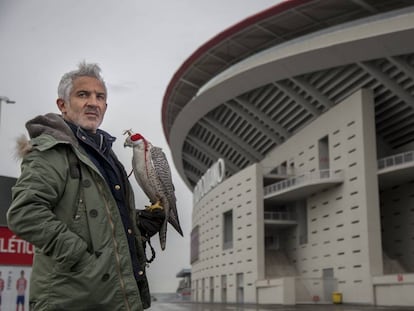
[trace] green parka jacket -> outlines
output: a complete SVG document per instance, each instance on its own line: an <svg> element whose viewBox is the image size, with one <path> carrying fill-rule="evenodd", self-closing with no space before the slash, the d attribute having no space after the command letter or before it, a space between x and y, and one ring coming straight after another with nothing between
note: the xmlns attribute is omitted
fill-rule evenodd
<svg viewBox="0 0 414 311"><path fill-rule="evenodd" d="M35 253L30 285L30 310L86 310L115 311L119 310L136 311L150 307L150 296L145 271L145 257L140 234L136 221L133 192L129 182L126 190L133 227L130 232L134 234L142 278L137 282L134 276L127 240L117 205L105 180L80 146L72 131L58 114L48 114L34 119L25 124L32 140L20 143L20 152L23 157L21 166L22 172L12 190L12 204L7 213L8 225L13 232L35 246Z"/></svg>

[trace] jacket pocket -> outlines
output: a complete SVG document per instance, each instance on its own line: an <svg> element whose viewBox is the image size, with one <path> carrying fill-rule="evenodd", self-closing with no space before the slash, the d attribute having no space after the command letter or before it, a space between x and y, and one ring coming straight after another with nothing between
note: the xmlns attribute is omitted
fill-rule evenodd
<svg viewBox="0 0 414 311"><path fill-rule="evenodd" d="M70 270L72 272L81 272L86 270L89 269L89 265L90 265L94 264L97 259L97 257L93 254L88 253L90 252L86 252L81 256L80 260L73 265Z"/></svg>
<svg viewBox="0 0 414 311"><path fill-rule="evenodd" d="M78 200L78 205L74 214L72 218L72 222L68 225L70 230L76 234L85 241L87 245L87 249L89 253L93 253L94 249L92 244L91 239L87 215L87 211L84 202L83 198L81 196Z"/></svg>
<svg viewBox="0 0 414 311"><path fill-rule="evenodd" d="M57 306L65 306L64 310L73 308L77 306L87 305L89 306L98 305L112 305L113 302L122 304L122 300L117 302L116 294L118 290L117 286L118 284L116 272L114 268L115 264L113 260L111 249L103 249L101 255L98 257L94 254L87 253L80 258L79 262L74 265L69 271L60 269L56 267L53 272L49 287L49 304Z"/></svg>

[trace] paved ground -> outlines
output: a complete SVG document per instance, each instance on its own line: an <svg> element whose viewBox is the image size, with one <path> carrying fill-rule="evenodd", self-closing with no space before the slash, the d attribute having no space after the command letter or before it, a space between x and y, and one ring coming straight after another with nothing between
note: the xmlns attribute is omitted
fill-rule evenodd
<svg viewBox="0 0 414 311"><path fill-rule="evenodd" d="M154 301L149 311L266 311L270 310L281 311L381 311L403 311L414 310L414 307L377 307L371 306L349 305L345 304L329 305L314 304L310 305L286 306L282 306L278 305L274 306L265 305L261 306L253 305L215 304L199 304L187 302L179 302L175 303L167 302L162 302Z"/></svg>

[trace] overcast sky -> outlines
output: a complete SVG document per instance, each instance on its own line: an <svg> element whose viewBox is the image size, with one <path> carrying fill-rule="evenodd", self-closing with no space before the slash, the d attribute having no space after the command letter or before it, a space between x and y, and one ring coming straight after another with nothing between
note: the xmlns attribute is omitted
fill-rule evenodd
<svg viewBox="0 0 414 311"><path fill-rule="evenodd" d="M154 144L163 148L172 165L170 152L163 133L161 119L162 100L167 86L176 70L200 46L220 32L249 16L266 9L280 2L275 0L91 0L0 0L0 96L8 96L17 103L13 105L1 104L0 137L0 175L18 177L20 163L13 158L16 137L25 132L25 122L37 115L58 111L55 103L57 95L57 85L63 73L74 69L81 60L99 63L108 88L108 108L102 128L118 138L113 148L128 171L131 167L131 149L123 149L123 131L130 128L143 134ZM190 268L190 240L192 204L192 194L172 167L178 203L178 210L185 237L181 237L169 226L166 250L162 252L159 247L158 236L153 242L157 251L157 260L147 269L152 292L175 292L178 282L175 274L183 268ZM139 209L148 202L131 176Z"/></svg>

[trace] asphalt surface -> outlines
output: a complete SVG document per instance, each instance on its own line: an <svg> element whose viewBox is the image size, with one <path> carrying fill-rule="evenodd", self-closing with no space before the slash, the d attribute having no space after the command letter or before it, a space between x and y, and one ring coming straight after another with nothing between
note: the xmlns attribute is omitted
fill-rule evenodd
<svg viewBox="0 0 414 311"><path fill-rule="evenodd" d="M414 307L380 307L360 305L336 304L325 304L327 305L319 304L303 305L291 306L269 305L248 305L226 304L212 304L208 303L204 304L187 302L162 302L154 301L149 311L266 311L270 310L283 311L381 311L403 311L414 310Z"/></svg>

